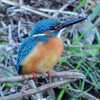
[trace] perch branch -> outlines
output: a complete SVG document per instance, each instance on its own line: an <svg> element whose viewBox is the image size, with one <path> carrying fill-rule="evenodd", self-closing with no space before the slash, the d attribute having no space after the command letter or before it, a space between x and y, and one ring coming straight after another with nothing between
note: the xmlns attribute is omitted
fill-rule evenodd
<svg viewBox="0 0 100 100"><path fill-rule="evenodd" d="M85 77L82 73L69 71L64 71L60 72L52 72L50 76L51 77L62 77L66 79L72 80L73 79L84 79ZM23 75L10 77L4 78L0 78L0 83L7 82L12 82L21 81L25 80L34 79L34 75L30 74L31 75ZM36 74L36 78L40 77L44 74L40 75L42 74ZM48 75L46 74L45 74L46 76Z"/></svg>

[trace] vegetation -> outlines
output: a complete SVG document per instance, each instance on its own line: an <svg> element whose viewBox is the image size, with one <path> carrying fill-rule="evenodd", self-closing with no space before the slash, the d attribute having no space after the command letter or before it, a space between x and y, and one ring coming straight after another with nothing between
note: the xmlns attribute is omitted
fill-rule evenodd
<svg viewBox="0 0 100 100"><path fill-rule="evenodd" d="M51 99L60 100L99 100L100 98L100 1L98 0L43 0L1 0L0 3L0 79L0 100L4 99L5 100L12 100L10 99L14 97L12 96L13 94L16 100L18 96L22 100L22 97L19 95L25 96L24 100L53 100ZM32 81L33 80L26 80L22 81L23 79L20 81L22 82L16 82L16 75L19 80L19 76L15 68L18 49L18 47L23 40L29 35L33 23L34 23L41 19L50 18L58 19L62 21L65 21L66 19L75 17L76 16L88 16L86 21L84 21L80 23L67 28L66 29L63 33L61 37L64 43L64 52L59 62L55 67L55 70L60 71L66 71L78 73L82 73L83 74L79 74L81 78L73 77L76 75L72 74L73 78L69 80L67 75L66 78L56 78L52 79L52 82L50 86L49 81L45 81L49 79L47 78L40 78L36 80ZM8 79L8 77L14 77L15 81L15 82L1 82L3 78ZM21 92L26 90L30 93L15 94ZM31 90L29 89L35 89L39 87L41 87L39 91ZM84 78L80 75L85 75L86 78ZM61 84L59 83L62 79L63 82ZM56 87L53 89L48 89L48 87L51 88ZM33 77L29 76L28 76L29 79ZM54 82L59 82L57 83L52 84ZM45 93L44 90L48 90ZM42 92L40 91L41 89L42 87ZM40 86L45 86L43 87ZM52 99L49 98L51 97Z"/></svg>

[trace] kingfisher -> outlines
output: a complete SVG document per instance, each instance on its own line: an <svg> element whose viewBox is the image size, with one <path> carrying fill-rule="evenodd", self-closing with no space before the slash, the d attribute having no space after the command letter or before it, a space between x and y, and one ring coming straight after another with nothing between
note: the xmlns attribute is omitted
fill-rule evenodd
<svg viewBox="0 0 100 100"><path fill-rule="evenodd" d="M53 71L53 67L56 65L60 58L62 54L64 49L64 45L60 37L61 31L62 30L66 27L70 26L76 23L78 23L86 19L86 17L80 17L76 18L76 17L69 20L67 20L63 22L60 21L55 19L44 19L39 21L35 24L32 27L32 31L31 31L29 36L22 42L20 47L19 48L17 59L16 68L19 74L26 74L39 73L43 73L52 72Z"/></svg>

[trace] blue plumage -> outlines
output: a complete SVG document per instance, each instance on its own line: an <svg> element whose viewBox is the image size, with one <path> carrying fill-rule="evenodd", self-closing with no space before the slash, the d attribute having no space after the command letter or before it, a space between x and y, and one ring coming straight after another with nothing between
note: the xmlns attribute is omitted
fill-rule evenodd
<svg viewBox="0 0 100 100"><path fill-rule="evenodd" d="M34 25L33 25L31 34L30 35L38 34L43 33L49 30L50 28L55 26L59 24L60 22L54 19L45 19L43 20L42 20L38 22Z"/></svg>
<svg viewBox="0 0 100 100"><path fill-rule="evenodd" d="M24 40L19 48L17 60L16 67L17 71L19 72L21 68L21 65L23 61L31 51L32 50L34 49L36 45L40 42L47 42L48 40L48 36L44 35L46 36L42 36L32 37L33 36L36 34L40 34L46 32L47 31L52 27L56 26L56 25L60 23L56 20L52 19L44 19L46 20L42 20L38 22L34 25L33 24L32 31L33 32L31 32L29 37ZM57 33L58 32L54 33L57 34Z"/></svg>
<svg viewBox="0 0 100 100"><path fill-rule="evenodd" d="M54 30L56 31L49 32L49 36L50 36L54 37L58 35L59 32L58 31L63 28L74 24L84 20L87 18L76 18L78 19L73 18L75 19L62 23L60 23L60 21L53 19L45 19L38 22L34 25L33 24L32 30L29 37L25 39L19 49L17 60L16 68L18 72L21 70L21 66L23 61L31 51L32 50L36 47L36 44L37 46L39 42L45 43L47 42L49 37L46 35L42 36L38 35L37 37L32 37L37 34L41 34L46 32L53 28L53 30Z"/></svg>
<svg viewBox="0 0 100 100"><path fill-rule="evenodd" d="M28 38L24 40L19 49L18 54L16 66L17 71L19 72L21 66L19 66L23 63L22 62L27 55L31 52L31 49L32 51L39 42L46 43L48 41L48 37L46 35L44 36L30 37L28 37Z"/></svg>

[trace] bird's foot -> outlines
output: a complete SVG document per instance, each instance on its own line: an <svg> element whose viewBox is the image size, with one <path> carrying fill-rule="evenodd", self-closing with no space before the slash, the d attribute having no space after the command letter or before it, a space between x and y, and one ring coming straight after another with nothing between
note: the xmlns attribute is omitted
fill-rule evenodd
<svg viewBox="0 0 100 100"><path fill-rule="evenodd" d="M34 80L38 78L39 77L38 73L32 73L33 77L32 79Z"/></svg>
<svg viewBox="0 0 100 100"><path fill-rule="evenodd" d="M34 73L32 74L33 76L32 80L33 78L33 80L36 79L41 78L45 78L49 75L42 73Z"/></svg>
<svg viewBox="0 0 100 100"><path fill-rule="evenodd" d="M59 72L53 71L49 71L45 74L46 73L34 73L36 72L32 73L33 77L32 79L34 80L40 78L46 78L47 76L50 80Z"/></svg>

